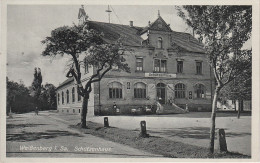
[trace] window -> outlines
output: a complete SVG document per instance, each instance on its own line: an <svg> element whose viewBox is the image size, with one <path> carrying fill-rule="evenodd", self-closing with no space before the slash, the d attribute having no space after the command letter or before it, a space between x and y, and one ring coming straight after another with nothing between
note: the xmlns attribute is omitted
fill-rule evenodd
<svg viewBox="0 0 260 163"><path fill-rule="evenodd" d="M58 106L60 103L60 94L58 92Z"/></svg>
<svg viewBox="0 0 260 163"><path fill-rule="evenodd" d="M205 98L205 86L201 84L197 84L195 87L195 93L197 98Z"/></svg>
<svg viewBox="0 0 260 163"><path fill-rule="evenodd" d="M146 98L146 85L144 83L138 82L140 83L136 83L134 86L134 98Z"/></svg>
<svg viewBox="0 0 260 163"><path fill-rule="evenodd" d="M67 97L67 103L69 103L69 91L67 89L66 93Z"/></svg>
<svg viewBox="0 0 260 163"><path fill-rule="evenodd" d="M81 101L81 96L78 92L78 101Z"/></svg>
<svg viewBox="0 0 260 163"><path fill-rule="evenodd" d="M200 61L196 61L196 74L202 74L202 62Z"/></svg>
<svg viewBox="0 0 260 163"><path fill-rule="evenodd" d="M157 43L157 48L160 48L161 50L162 46L162 39L163 38L159 37Z"/></svg>
<svg viewBox="0 0 260 163"><path fill-rule="evenodd" d="M64 92L62 92L62 104L64 104Z"/></svg>
<svg viewBox="0 0 260 163"><path fill-rule="evenodd" d="M127 82L127 89L130 89L130 82Z"/></svg>
<svg viewBox="0 0 260 163"><path fill-rule="evenodd" d="M72 102L75 102L75 88L73 86L72 91Z"/></svg>
<svg viewBox="0 0 260 163"><path fill-rule="evenodd" d="M175 98L185 98L185 93L186 89L185 91L185 85L181 83L177 84L175 86Z"/></svg>
<svg viewBox="0 0 260 163"><path fill-rule="evenodd" d="M88 63L85 57L84 59L84 72L86 75L89 71L89 70L88 67L89 69Z"/></svg>
<svg viewBox="0 0 260 163"><path fill-rule="evenodd" d="M167 64L166 60L156 59L154 61L154 71L157 72L166 72L166 64L167 66L166 62Z"/></svg>
<svg viewBox="0 0 260 163"><path fill-rule="evenodd" d="M143 58L136 58L136 71L143 71Z"/></svg>
<svg viewBox="0 0 260 163"><path fill-rule="evenodd" d="M122 98L122 84L118 82L113 82L109 84L109 98L115 99L116 98Z"/></svg>
<svg viewBox="0 0 260 163"><path fill-rule="evenodd" d="M177 73L183 73L183 61L177 61Z"/></svg>

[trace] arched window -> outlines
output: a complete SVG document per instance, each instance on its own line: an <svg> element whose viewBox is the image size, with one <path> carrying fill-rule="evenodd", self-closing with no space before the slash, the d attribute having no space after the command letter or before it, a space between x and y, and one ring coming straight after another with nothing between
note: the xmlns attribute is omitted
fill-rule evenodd
<svg viewBox="0 0 260 163"><path fill-rule="evenodd" d="M72 91L72 102L75 102L75 88L73 86Z"/></svg>
<svg viewBox="0 0 260 163"><path fill-rule="evenodd" d="M157 45L158 46L156 47L161 49L162 47L162 38L160 37L158 37Z"/></svg>
<svg viewBox="0 0 260 163"><path fill-rule="evenodd" d="M118 98L122 98L122 84L118 82L113 82L109 84L109 98L113 98L111 99Z"/></svg>
<svg viewBox="0 0 260 163"><path fill-rule="evenodd" d="M146 85L144 83L140 82L139 82L135 84L134 87L134 98L146 98Z"/></svg>
<svg viewBox="0 0 260 163"><path fill-rule="evenodd" d="M78 101L81 101L81 96L78 92Z"/></svg>
<svg viewBox="0 0 260 163"><path fill-rule="evenodd" d="M185 85L181 83L177 84L175 86L175 98L185 98L185 94L186 90Z"/></svg>
<svg viewBox="0 0 260 163"><path fill-rule="evenodd" d="M205 86L201 84L196 84L195 86L195 90L196 98L205 98L206 97L205 94L206 93Z"/></svg>
<svg viewBox="0 0 260 163"><path fill-rule="evenodd" d="M69 103L69 90L66 91L67 99L67 103Z"/></svg>
<svg viewBox="0 0 260 163"><path fill-rule="evenodd" d="M60 94L58 93L57 97L58 95L58 106L60 103Z"/></svg>
<svg viewBox="0 0 260 163"><path fill-rule="evenodd" d="M62 90L62 104L64 104L64 92Z"/></svg>

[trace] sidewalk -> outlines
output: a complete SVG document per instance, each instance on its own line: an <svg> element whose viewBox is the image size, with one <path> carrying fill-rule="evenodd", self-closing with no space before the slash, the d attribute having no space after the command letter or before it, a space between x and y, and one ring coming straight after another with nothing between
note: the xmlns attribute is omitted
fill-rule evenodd
<svg viewBox="0 0 260 163"><path fill-rule="evenodd" d="M133 157L162 157L150 153L133 148L120 144L102 139L89 134L83 134L77 130L71 129L68 126L71 124L75 125L79 121L77 116L68 116L72 119L63 119L56 113L44 112L40 112L38 116L35 116L34 113L20 114L13 115L13 119L7 119L7 157L76 157L74 158L83 157L87 158L98 157L114 157L118 158Z"/></svg>

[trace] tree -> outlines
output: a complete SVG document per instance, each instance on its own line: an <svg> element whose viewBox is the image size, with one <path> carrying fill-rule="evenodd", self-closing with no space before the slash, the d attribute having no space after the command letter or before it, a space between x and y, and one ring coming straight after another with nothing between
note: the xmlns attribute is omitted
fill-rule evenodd
<svg viewBox="0 0 260 163"><path fill-rule="evenodd" d="M51 35L41 42L46 45L45 49L42 53L43 56L55 56L59 54L64 55L65 54L71 56L72 64L69 65L69 70L66 76L74 78L77 84L77 90L79 94L83 97L82 109L81 114L81 127L84 128L86 127L86 120L88 105L88 101L90 93L92 90L91 84L100 81L106 73L112 69L112 66L116 66L120 70L130 72L130 68L128 66L125 62L124 56L127 49L122 44L120 40L117 41L112 44L105 43L102 38L103 35L99 33L92 29L88 30L86 25L78 25L80 26L73 25L72 27L66 26L60 27L51 31ZM85 63L94 67L94 71L92 76L88 80L84 87L83 86L81 80L81 74L80 67Z"/></svg>
<svg viewBox="0 0 260 163"><path fill-rule="evenodd" d="M42 88L42 92L39 98L40 104L41 102L41 107L45 108L43 109L49 109L47 110L51 109L56 108L57 104L56 103L56 93L55 91L56 87L52 84L46 83L48 84L45 84Z"/></svg>
<svg viewBox="0 0 260 163"><path fill-rule="evenodd" d="M36 68L35 66L34 77L32 84L32 96L35 97L36 103L40 102L39 101L39 99L42 89L42 79L41 70L40 68Z"/></svg>
<svg viewBox="0 0 260 163"><path fill-rule="evenodd" d="M7 81L7 104L6 106L7 116L9 112L10 114L10 110L11 108L12 112L21 112L19 113L31 111L33 104L33 102L31 97L29 94L29 90L22 84L20 84L16 82L11 81L7 78L6 83Z"/></svg>
<svg viewBox="0 0 260 163"><path fill-rule="evenodd" d="M252 23L252 6L181 6L175 7L178 11L178 15L185 20L186 23L191 27L198 38L203 42L205 46L205 50L209 60L209 63L213 71L216 83L212 105L211 124L210 131L210 153L214 152L215 124L217 99L219 95L221 89L236 78L240 77L246 74L246 69L251 65L246 60L242 60L250 53L249 50L243 50L241 49L244 43L251 37Z"/></svg>
<svg viewBox="0 0 260 163"><path fill-rule="evenodd" d="M231 82L224 86L222 90L220 95L221 99L227 99L237 101L237 99L239 104L240 104L244 101L242 100L251 100L252 86L252 55L250 50L249 53L247 56L248 57L246 60L251 63L248 63L250 66L247 67L246 72L243 76L239 76L241 77L235 79ZM243 111L241 107L238 107L238 119L240 116L240 111ZM236 102L235 104L235 111L236 109Z"/></svg>

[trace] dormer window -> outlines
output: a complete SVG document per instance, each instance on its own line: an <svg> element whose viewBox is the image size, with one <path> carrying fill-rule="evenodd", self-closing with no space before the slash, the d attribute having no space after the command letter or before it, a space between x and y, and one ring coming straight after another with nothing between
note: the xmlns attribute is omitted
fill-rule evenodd
<svg viewBox="0 0 260 163"><path fill-rule="evenodd" d="M159 37L157 43L157 48L163 49L162 48L162 39L163 38Z"/></svg>

